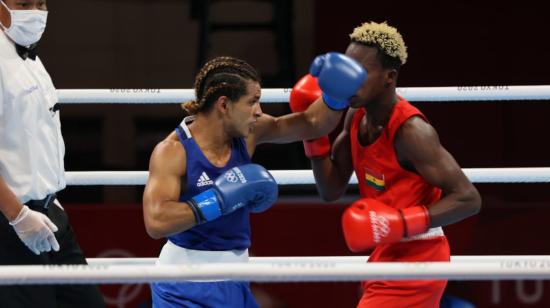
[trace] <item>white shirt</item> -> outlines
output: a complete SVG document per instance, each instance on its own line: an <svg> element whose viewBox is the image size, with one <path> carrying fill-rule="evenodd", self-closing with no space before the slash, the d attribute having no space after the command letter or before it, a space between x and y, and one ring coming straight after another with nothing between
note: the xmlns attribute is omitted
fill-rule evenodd
<svg viewBox="0 0 550 308"><path fill-rule="evenodd" d="M49 194L57 192L65 187L64 166L63 160L65 149L61 131L59 113L50 110L58 100L57 94L51 79L38 57L34 61L30 59L22 60L16 52L14 43L0 30L0 174L17 197L23 203L32 200L39 200L44 198Z"/></svg>

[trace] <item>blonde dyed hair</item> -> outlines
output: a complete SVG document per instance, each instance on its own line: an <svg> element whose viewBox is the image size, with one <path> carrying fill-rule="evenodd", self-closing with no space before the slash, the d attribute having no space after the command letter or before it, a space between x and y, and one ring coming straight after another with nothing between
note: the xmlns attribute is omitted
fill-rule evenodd
<svg viewBox="0 0 550 308"><path fill-rule="evenodd" d="M385 22L381 23L371 22L366 22L355 28L350 35L351 41L363 44L369 46L377 47L384 54L392 58L398 59L401 65L405 64L408 58L407 49L401 34L394 27L390 26Z"/></svg>
<svg viewBox="0 0 550 308"><path fill-rule="evenodd" d="M182 109L190 116L202 111L207 111L220 96L226 96L232 101L236 101L242 96L246 94L247 88L247 81L254 81L260 83L260 77L258 72L249 64L243 60L226 56L221 56L208 61L201 69L197 75L195 81L195 100L185 102L181 104Z"/></svg>

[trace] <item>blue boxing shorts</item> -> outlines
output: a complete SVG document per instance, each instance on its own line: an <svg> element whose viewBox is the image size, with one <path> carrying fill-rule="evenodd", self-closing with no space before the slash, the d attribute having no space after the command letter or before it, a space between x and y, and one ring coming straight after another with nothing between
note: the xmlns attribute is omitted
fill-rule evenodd
<svg viewBox="0 0 550 308"><path fill-rule="evenodd" d="M229 281L216 281L214 282L194 282L172 283L156 283L151 285L153 304L153 308L168 308L195 307L199 308L208 307L253 308L257 308L258 306L251 292L249 282Z"/></svg>
<svg viewBox="0 0 550 308"><path fill-rule="evenodd" d="M153 308L210 307L215 308L217 307L254 308L258 307L250 288L250 282L242 281L220 280L222 281L201 281L167 282L155 283L151 284ZM248 250L222 251L204 251L188 249L178 246L169 241L164 246L156 263L160 265L175 264L185 264L211 262L239 263L248 261Z"/></svg>

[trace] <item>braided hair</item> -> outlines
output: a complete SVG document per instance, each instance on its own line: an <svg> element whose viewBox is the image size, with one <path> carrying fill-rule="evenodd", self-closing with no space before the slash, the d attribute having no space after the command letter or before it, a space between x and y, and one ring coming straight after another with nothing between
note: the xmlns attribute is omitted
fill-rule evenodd
<svg viewBox="0 0 550 308"><path fill-rule="evenodd" d="M220 56L209 61L202 67L195 80L195 100L185 102L181 105L183 110L189 115L193 115L199 112L203 112L209 110L217 99L221 96L226 96L232 101L236 101L242 96L246 94L247 88L247 81L251 81L260 82L260 77L258 71L245 61L236 58L225 56Z"/></svg>

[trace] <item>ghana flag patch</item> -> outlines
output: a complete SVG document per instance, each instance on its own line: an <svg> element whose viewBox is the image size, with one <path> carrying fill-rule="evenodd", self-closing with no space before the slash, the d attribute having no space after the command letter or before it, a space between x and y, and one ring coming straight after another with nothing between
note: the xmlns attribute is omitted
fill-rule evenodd
<svg viewBox="0 0 550 308"><path fill-rule="evenodd" d="M374 171L367 168L363 168L365 169L365 178L366 184L370 186L379 191L381 191L385 189L385 184L384 175L380 173Z"/></svg>

